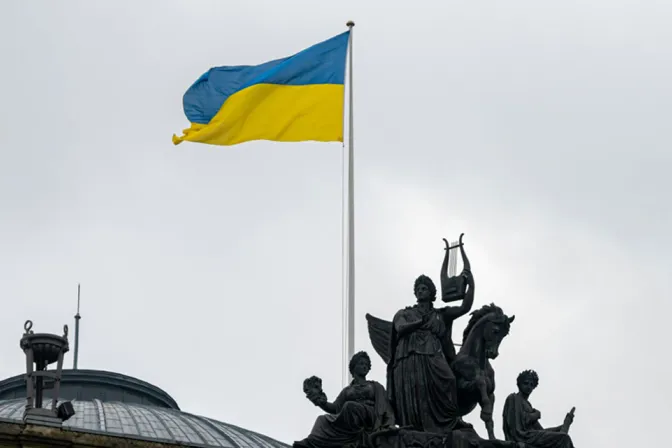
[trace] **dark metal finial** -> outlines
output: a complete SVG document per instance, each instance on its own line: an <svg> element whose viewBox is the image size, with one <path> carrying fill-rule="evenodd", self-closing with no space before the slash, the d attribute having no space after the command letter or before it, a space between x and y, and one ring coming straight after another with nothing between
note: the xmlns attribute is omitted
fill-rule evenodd
<svg viewBox="0 0 672 448"><path fill-rule="evenodd" d="M73 370L77 370L78 366L78 361L79 339L79 324L81 317L79 312L80 310L80 300L81 286L78 282L77 306L77 312L75 316L75 340L74 347L73 366ZM66 336L67 338L67 331Z"/></svg>

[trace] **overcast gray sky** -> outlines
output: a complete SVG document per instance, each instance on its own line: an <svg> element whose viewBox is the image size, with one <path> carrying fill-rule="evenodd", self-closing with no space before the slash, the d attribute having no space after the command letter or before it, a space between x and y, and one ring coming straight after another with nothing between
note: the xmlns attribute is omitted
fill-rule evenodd
<svg viewBox="0 0 672 448"><path fill-rule="evenodd" d="M174 148L170 136L188 126L181 104L183 92L210 66L259 63L289 55L343 31L348 18L355 20L357 348L369 351L374 362L370 377L384 383L384 366L369 344L364 313L391 319L396 310L413 303L412 282L421 272L437 278L443 254L441 237L455 238L463 231L477 284L476 307L493 301L517 318L494 363L497 377L496 432L501 438L501 408L521 369L536 368L542 380L532 399L546 426L559 425L570 407L577 406L572 435L578 447L650 446L661 440L669 427L672 368L669 362L670 276L672 64L672 4L668 1L591 0L479 2L411 1L143 1L7 1L0 4L0 55L0 298L0 378L21 373L25 365L18 345L24 319L34 319L35 330L60 332L63 324L73 325L78 281L83 292L80 367L118 371L153 383L172 394L184 410L250 428L289 443L306 436L319 412L302 394L302 379L314 374L322 377L328 397L335 398L341 387L341 267L342 145L255 142L228 148L185 143ZM484 436L477 412L467 417Z"/></svg>

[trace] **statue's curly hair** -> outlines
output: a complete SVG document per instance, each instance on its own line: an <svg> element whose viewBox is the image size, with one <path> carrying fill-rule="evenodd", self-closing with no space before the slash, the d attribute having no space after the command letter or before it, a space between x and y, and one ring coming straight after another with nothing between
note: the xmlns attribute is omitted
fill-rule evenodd
<svg viewBox="0 0 672 448"><path fill-rule="evenodd" d="M427 276L423 274L418 277L415 281L414 286L414 294L416 294L419 286L424 284L429 290L432 298L432 301L436 300L437 289L433 281Z"/></svg>
<svg viewBox="0 0 672 448"><path fill-rule="evenodd" d="M533 370L525 370L518 375L517 380L517 384L519 387L521 383L526 379L531 379L533 383L533 387L535 388L538 386L539 382L539 378L537 373Z"/></svg>
<svg viewBox="0 0 672 448"><path fill-rule="evenodd" d="M355 366L360 359L365 359L368 365L369 371L371 368L371 361L369 356L367 352L363 351L362 351L355 353L352 357L349 363L349 370L351 374L355 374L353 372Z"/></svg>

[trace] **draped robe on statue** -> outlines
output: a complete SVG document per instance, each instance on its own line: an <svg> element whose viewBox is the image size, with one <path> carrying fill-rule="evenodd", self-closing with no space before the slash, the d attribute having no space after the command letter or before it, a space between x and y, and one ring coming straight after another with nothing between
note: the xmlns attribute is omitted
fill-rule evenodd
<svg viewBox="0 0 672 448"><path fill-rule="evenodd" d="M387 399L384 387L375 381L367 381L363 384L350 383L339 395L333 403L338 413L322 415L317 418L309 436L294 445L301 447L330 448L340 448L346 446L361 446L366 444L365 439L368 434L382 427L394 425L394 416Z"/></svg>
<svg viewBox="0 0 672 448"><path fill-rule="evenodd" d="M544 429L539 422L532 417L534 410L528 400L518 393L515 393L508 396L504 404L503 419L503 432L507 441L523 442L531 448L575 448L569 435L560 431L561 427Z"/></svg>
<svg viewBox="0 0 672 448"><path fill-rule="evenodd" d="M392 338L392 358L388 366L388 392L395 411L396 422L400 426L411 426L417 430L441 433L454 427L459 417L456 394L456 379L442 350L442 341L446 332L446 326L438 311L432 308L424 312L416 305L399 311L393 319Z"/></svg>

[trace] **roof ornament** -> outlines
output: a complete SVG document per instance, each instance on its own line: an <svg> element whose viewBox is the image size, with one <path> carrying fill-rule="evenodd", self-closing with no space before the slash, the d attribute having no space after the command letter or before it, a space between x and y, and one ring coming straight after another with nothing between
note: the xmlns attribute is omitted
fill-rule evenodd
<svg viewBox="0 0 672 448"><path fill-rule="evenodd" d="M63 328L64 335L60 336L53 334L32 332L33 324L32 320L27 320L24 325L24 334L20 341L20 346L26 356L26 405L23 419L24 423L61 427L63 422L67 420L75 414L74 408L71 402L67 401L57 406L60 389L64 354L70 350L67 337L69 328L65 324ZM43 407L44 393L48 388L53 390L51 406L47 408ZM47 371L47 366L56 363L56 369Z"/></svg>

